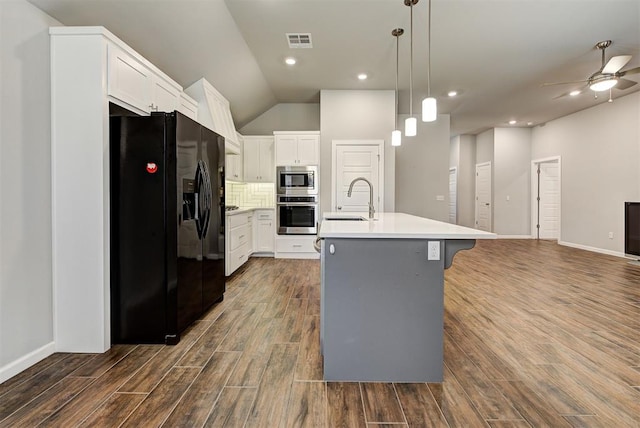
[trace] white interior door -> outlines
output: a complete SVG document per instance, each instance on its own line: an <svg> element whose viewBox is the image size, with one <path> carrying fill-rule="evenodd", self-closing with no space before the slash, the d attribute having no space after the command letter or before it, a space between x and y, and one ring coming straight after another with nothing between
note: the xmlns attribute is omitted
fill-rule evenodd
<svg viewBox="0 0 640 428"><path fill-rule="evenodd" d="M491 231L491 218L492 212L491 201L492 197L491 168L491 162L476 165L476 199L475 220L476 228L485 231Z"/></svg>
<svg viewBox="0 0 640 428"><path fill-rule="evenodd" d="M555 162L545 162L539 164L539 212L538 216L539 234L540 239L559 239L560 211L560 183L559 164L556 160Z"/></svg>
<svg viewBox="0 0 640 428"><path fill-rule="evenodd" d="M367 212L370 194L369 186L362 181L355 183L351 197L346 196L351 182L356 178L363 177L370 181L373 185L373 201L376 212L380 212L380 188L379 181L380 149L378 145L337 145L335 151L336 159L334 199L335 203L334 211Z"/></svg>
<svg viewBox="0 0 640 428"><path fill-rule="evenodd" d="M449 173L449 222L453 224L457 224L457 168L450 168Z"/></svg>

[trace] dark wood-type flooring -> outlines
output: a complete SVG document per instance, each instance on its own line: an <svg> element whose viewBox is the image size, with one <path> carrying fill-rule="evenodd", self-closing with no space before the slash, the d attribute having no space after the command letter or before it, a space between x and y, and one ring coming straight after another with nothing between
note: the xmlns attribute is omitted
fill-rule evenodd
<svg viewBox="0 0 640 428"><path fill-rule="evenodd" d="M445 276L445 378L443 384L323 383L319 344L319 261L254 258L229 279L227 297L187 331L177 346L145 345L118 345L101 355L55 354L0 385L0 427L32 426L219 427L335 427L432 426L449 427L640 427L640 267L629 265L625 260L532 240L480 241L475 249L459 253Z"/></svg>

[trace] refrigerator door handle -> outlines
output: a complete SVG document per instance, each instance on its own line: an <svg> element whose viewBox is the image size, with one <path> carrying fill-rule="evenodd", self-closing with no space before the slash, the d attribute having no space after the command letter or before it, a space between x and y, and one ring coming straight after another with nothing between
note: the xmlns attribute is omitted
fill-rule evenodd
<svg viewBox="0 0 640 428"><path fill-rule="evenodd" d="M202 211L201 213L202 205L200 199L205 189L203 189L203 174L200 161L199 161L196 169L195 182L196 189L195 190L195 215L194 215L196 226L197 231L199 239L202 239Z"/></svg>
<svg viewBox="0 0 640 428"><path fill-rule="evenodd" d="M208 168L206 163L202 162L203 180L205 196L204 197L205 204L204 209L204 219L202 229L202 238L206 237L210 220L211 215L212 193L211 180Z"/></svg>

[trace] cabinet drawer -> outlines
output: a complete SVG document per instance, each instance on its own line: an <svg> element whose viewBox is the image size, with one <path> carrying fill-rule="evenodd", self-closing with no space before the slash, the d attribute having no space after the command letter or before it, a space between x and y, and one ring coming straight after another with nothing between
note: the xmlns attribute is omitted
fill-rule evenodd
<svg viewBox="0 0 640 428"><path fill-rule="evenodd" d="M276 252L316 252L313 246L313 243L316 237L313 235L308 238L301 239L285 238L280 238L276 239Z"/></svg>
<svg viewBox="0 0 640 428"><path fill-rule="evenodd" d="M229 270L228 275L230 274L247 261L249 256L248 246L246 244L241 246L235 250L229 252L228 261Z"/></svg>
<svg viewBox="0 0 640 428"><path fill-rule="evenodd" d="M246 225L248 221L248 218L246 213L242 214L231 215L227 216L227 226L230 230L237 227L244 225Z"/></svg>
<svg viewBox="0 0 640 428"><path fill-rule="evenodd" d="M268 211L256 211L257 220L261 221L262 220L273 220L274 218L274 212L270 210Z"/></svg>
<svg viewBox="0 0 640 428"><path fill-rule="evenodd" d="M231 230L229 234L229 241L230 239L229 248L231 252L237 249L241 246L247 243L250 237L249 229L246 224L245 226L239 227Z"/></svg>

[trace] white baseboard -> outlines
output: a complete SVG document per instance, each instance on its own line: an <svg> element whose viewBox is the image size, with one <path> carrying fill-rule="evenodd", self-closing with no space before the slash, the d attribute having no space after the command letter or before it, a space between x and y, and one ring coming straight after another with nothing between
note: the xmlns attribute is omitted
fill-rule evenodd
<svg viewBox="0 0 640 428"><path fill-rule="evenodd" d="M532 236L528 235L497 235L497 239L532 239Z"/></svg>
<svg viewBox="0 0 640 428"><path fill-rule="evenodd" d="M275 253L275 258L278 259L318 259L320 258L320 254L316 252L312 253L306 253L302 252L298 253L288 252L281 252L279 253Z"/></svg>
<svg viewBox="0 0 640 428"><path fill-rule="evenodd" d="M557 244L570 247L584 250L603 254L608 255L624 258L626 258L624 253L611 250L609 250L578 244L573 243L559 240Z"/></svg>
<svg viewBox="0 0 640 428"><path fill-rule="evenodd" d="M0 367L0 383L5 381L42 360L55 352L55 342L51 342L35 350L24 356L4 366Z"/></svg>

